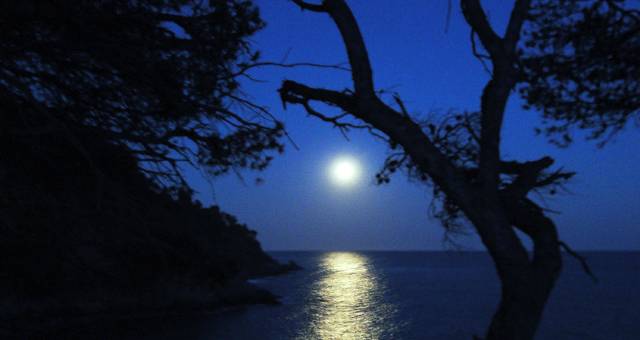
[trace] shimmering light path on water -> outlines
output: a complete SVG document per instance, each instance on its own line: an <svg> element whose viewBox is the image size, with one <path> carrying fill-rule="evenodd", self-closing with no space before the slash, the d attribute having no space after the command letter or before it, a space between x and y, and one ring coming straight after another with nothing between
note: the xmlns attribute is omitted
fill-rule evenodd
<svg viewBox="0 0 640 340"><path fill-rule="evenodd" d="M392 329L397 328L393 321L393 314L398 312L393 304L385 302L386 284L371 268L368 257L357 253L335 252L326 254L322 260L321 267L322 278L314 284L314 288L310 290L311 300L318 301L309 311L309 322L298 338L303 339L317 338L322 339L378 339L383 332L388 332Z"/></svg>

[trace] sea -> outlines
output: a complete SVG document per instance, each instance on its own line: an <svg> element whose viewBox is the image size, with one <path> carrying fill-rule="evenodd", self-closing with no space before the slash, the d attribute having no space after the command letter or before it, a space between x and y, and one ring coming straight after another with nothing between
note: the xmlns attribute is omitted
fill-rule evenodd
<svg viewBox="0 0 640 340"><path fill-rule="evenodd" d="M473 335L484 336L499 300L500 286L492 260L486 252L400 252L370 251L355 252L269 252L271 256L284 264L292 260L306 269L284 275L254 280L255 284L280 296L281 305L257 305L212 312L149 316L96 324L92 328L87 326L77 327L78 332L59 333L57 338L82 338L134 340L153 339L205 340L222 339L236 340L369 339L456 339L472 340ZM549 300L535 339L594 340L640 340L640 252L582 252L597 279L597 283L585 273L579 261L565 254L563 272Z"/></svg>

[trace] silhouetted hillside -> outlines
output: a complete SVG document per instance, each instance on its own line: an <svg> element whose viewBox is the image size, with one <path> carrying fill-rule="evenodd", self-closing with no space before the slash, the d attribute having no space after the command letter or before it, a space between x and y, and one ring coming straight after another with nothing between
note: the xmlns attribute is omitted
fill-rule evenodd
<svg viewBox="0 0 640 340"><path fill-rule="evenodd" d="M279 264L262 251L255 232L215 206L203 208L186 189L160 188L142 174L129 148L110 144L98 136L69 137L63 130L38 135L35 128L33 136L0 138L0 289L0 319L11 320L52 316L82 315L98 313L210 308L233 304L256 303L276 303L273 296L250 285L245 278L282 273L288 268Z"/></svg>

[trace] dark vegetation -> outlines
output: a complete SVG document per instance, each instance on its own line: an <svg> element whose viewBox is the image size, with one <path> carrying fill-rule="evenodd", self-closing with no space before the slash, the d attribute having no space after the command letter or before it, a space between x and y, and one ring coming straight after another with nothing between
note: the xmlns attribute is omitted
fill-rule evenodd
<svg viewBox="0 0 640 340"><path fill-rule="evenodd" d="M598 140L601 147L618 132L630 125L639 126L640 68L637 57L640 50L640 12L637 7L621 0L591 0L549 1L534 1L529 12L529 19L523 31L520 64L522 71L522 85L519 89L521 96L526 102L526 107L542 111L543 128L537 131L548 136L553 143L567 147L573 140L573 132L577 129L589 131L588 139Z"/></svg>
<svg viewBox="0 0 640 340"><path fill-rule="evenodd" d="M0 249L2 316L72 315L121 311L141 311L183 308L211 308L229 304L276 301L268 293L253 291L244 281L250 277L282 273L286 269L262 251L255 232L238 223L235 217L220 211L217 206L203 207L186 191L179 191L176 198L162 191L140 172L129 150L93 138L81 139L86 150L105 175L99 182L94 179L86 159L61 136L47 136L33 145L47 150L42 157L27 156L28 152L2 146L3 158L0 165L3 175L2 204L0 208Z"/></svg>
<svg viewBox="0 0 640 340"><path fill-rule="evenodd" d="M255 233L215 206L206 208L193 199L193 191L180 174L180 166L195 166L212 176L245 168L261 170L270 162L269 151L282 152L282 127L266 111L243 98L237 78L259 58L250 50L247 38L264 26L250 1L202 1L180 0L158 1L69 1L9 0L0 3L0 318L10 324L20 319L110 312L214 308L222 305L275 301L273 296L248 284L246 278L282 273L293 266L282 266L262 252Z"/></svg>

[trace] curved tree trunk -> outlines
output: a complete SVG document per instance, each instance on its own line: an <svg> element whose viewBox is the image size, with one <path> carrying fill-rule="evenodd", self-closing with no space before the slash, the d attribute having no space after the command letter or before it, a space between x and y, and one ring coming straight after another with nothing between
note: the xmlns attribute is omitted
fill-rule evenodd
<svg viewBox="0 0 640 340"><path fill-rule="evenodd" d="M556 281L557 274L554 270L542 271L531 268L511 268L509 278L502 278L502 288L501 297L498 309L494 315L485 340L532 340L540 322L547 300Z"/></svg>
<svg viewBox="0 0 640 340"><path fill-rule="evenodd" d="M498 309L494 315L485 340L529 340L533 339L541 320L547 300L560 274L562 266L562 257L556 228L554 223L544 215L541 209L526 198L519 202L505 200L504 206L512 215L510 219L511 224L528 235L534 241L534 249L533 258L525 264L518 262L519 254L510 257L515 261L494 259L502 284L501 297Z"/></svg>

